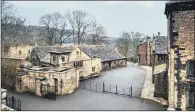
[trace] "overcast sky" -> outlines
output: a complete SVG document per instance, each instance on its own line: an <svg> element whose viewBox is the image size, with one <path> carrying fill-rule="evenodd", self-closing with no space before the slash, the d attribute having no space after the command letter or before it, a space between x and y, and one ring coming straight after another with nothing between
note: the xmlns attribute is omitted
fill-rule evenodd
<svg viewBox="0 0 195 112"><path fill-rule="evenodd" d="M161 32L161 34L166 36L167 32L166 28L167 22L166 16L164 14L165 5L165 1L110 1L11 1L11 2L17 9L17 14L27 19L27 25L39 25L39 18L43 15L48 13L59 12L63 14L67 11L70 10L74 10L76 9L85 11L95 16L98 23L102 24L106 29L107 31L107 35L116 37L117 35L123 31L131 32L132 31L137 31L144 34L151 36L152 36L153 33Z"/></svg>

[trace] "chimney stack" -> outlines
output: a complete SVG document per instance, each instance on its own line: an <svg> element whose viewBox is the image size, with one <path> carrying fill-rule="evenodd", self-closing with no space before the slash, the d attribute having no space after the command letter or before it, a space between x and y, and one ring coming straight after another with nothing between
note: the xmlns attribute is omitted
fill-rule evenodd
<svg viewBox="0 0 195 112"><path fill-rule="evenodd" d="M158 32L158 37L160 37L160 32Z"/></svg>

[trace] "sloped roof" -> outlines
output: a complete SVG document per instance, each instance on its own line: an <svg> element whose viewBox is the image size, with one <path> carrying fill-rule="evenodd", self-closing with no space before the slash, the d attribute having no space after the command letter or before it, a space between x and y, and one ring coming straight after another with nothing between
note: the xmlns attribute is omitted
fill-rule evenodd
<svg viewBox="0 0 195 112"><path fill-rule="evenodd" d="M50 52L73 52L71 51L75 48L74 47L70 47L60 46L38 46L32 49L36 51L37 55L41 61L45 62L50 63Z"/></svg>
<svg viewBox="0 0 195 112"><path fill-rule="evenodd" d="M167 43L167 37L163 36L159 36L161 37L155 37L155 54L167 54L167 45L168 41Z"/></svg>
<svg viewBox="0 0 195 112"><path fill-rule="evenodd" d="M102 62L105 61L115 60L122 59L126 58L126 57L119 53L115 50L109 46L107 45L90 45L86 46L79 46L80 49L84 52L90 57L93 58L91 57L97 56L95 57L100 57Z"/></svg>

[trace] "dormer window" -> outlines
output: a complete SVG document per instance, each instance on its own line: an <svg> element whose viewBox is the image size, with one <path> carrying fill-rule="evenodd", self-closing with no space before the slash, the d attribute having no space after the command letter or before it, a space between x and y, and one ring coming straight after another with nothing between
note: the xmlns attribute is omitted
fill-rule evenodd
<svg viewBox="0 0 195 112"><path fill-rule="evenodd" d="M193 60L188 60L186 66L187 64L187 70L186 71L187 77L193 77L194 79L195 75L193 74L195 74L194 70L195 72L194 66L195 68L195 61Z"/></svg>

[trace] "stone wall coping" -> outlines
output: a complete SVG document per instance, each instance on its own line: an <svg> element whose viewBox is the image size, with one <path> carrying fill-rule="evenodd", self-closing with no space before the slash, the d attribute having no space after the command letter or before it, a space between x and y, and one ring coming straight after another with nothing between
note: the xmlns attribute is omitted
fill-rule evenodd
<svg viewBox="0 0 195 112"><path fill-rule="evenodd" d="M71 71L73 71L75 69L73 68L70 69L65 71L60 72L51 70L47 71L39 71L33 70L25 69L25 71L29 72L42 73L46 73L44 74L49 73L65 73Z"/></svg>
<svg viewBox="0 0 195 112"><path fill-rule="evenodd" d="M14 111L15 110L3 104L1 104L1 109L2 111L6 110L10 111Z"/></svg>

